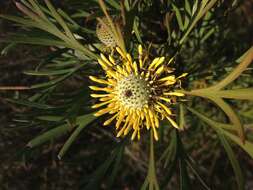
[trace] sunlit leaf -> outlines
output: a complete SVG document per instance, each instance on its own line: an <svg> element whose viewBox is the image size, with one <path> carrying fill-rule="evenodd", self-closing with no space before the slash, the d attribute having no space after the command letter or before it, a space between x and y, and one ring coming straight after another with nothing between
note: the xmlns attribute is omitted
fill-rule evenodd
<svg viewBox="0 0 253 190"><path fill-rule="evenodd" d="M220 131L221 132L231 140L238 145L243 149L253 158L253 142L251 142L247 140L246 139L244 143L239 139L241 138L228 131L226 130L228 129L223 129L223 126L224 124L214 121L206 116L193 109L194 108L187 107L188 111L189 110L206 123L210 126L214 128L216 130L217 127ZM235 126L231 125L230 126L231 129L235 128Z"/></svg>

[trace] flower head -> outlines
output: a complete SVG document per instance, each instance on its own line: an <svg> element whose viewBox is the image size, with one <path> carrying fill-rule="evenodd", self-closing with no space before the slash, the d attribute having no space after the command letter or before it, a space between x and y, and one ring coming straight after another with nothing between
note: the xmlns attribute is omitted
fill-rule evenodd
<svg viewBox="0 0 253 190"><path fill-rule="evenodd" d="M132 140L136 138L140 139L140 131L145 128L149 130L151 127L155 139L158 140L157 130L159 127L159 121L166 119L175 127L179 128L175 121L171 118L172 114L171 107L174 102L176 96L184 96L184 94L178 92L174 92L176 85L180 86L180 79L186 75L185 73L178 77L172 74L173 70L172 68L168 68L165 62L165 57L158 57L149 62L143 56L142 46L140 44L138 48L139 56L138 61L134 61L129 53L124 53L120 48L116 47L116 49L119 54L120 64L116 63L112 55L107 58L102 54L98 62L102 67L106 74L105 78L98 78L94 76L90 76L91 80L101 85L99 86L90 86L91 90L101 92L92 94L91 97L98 98L100 102L92 106L92 108L101 108L95 115L100 116L104 114L108 114L112 116L104 122L104 125L108 125L113 122L115 122L117 137L125 136L131 132L132 133L131 138Z"/></svg>
<svg viewBox="0 0 253 190"><path fill-rule="evenodd" d="M110 26L108 21L106 17L105 17L100 20L99 19L96 27L96 32L97 36L99 39L105 46L110 47L114 47L118 44L117 43L114 36L113 37L113 33L110 30Z"/></svg>

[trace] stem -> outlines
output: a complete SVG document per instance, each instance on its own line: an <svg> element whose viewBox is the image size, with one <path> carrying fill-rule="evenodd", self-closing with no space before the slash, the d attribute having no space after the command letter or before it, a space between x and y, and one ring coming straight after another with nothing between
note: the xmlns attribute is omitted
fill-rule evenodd
<svg viewBox="0 0 253 190"><path fill-rule="evenodd" d="M159 187L156 176L155 165L154 148L154 139L153 134L151 129L150 131L150 149L149 166L148 172L149 184L150 182L149 186L149 190L153 190L153 186L155 190L159 190Z"/></svg>

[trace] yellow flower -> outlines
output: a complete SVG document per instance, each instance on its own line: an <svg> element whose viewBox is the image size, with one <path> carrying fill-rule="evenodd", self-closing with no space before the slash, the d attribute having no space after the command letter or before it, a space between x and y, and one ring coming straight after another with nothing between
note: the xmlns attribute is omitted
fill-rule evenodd
<svg viewBox="0 0 253 190"><path fill-rule="evenodd" d="M112 56L106 57L102 54L98 62L102 67L106 74L105 78L98 78L94 76L90 76L90 79L95 82L100 84L100 86L90 86L91 90L101 92L92 94L91 97L98 98L100 102L92 106L92 108L101 108L94 116L100 116L104 114L108 114L112 116L104 122L104 125L108 125L114 121L118 137L125 136L130 132L132 132L131 139L140 138L140 131L145 128L148 130L152 129L155 140L158 140L158 135L157 130L159 127L159 121L166 119L176 128L178 128L177 124L171 117L172 115L171 106L175 101L175 96L184 96L184 94L178 92L174 92L175 84L181 84L179 79L187 75L185 73L178 77L172 76L173 69L167 67L165 63L165 57L157 57L151 62L149 62L143 58L143 52L142 47L140 44L138 48L139 56L138 61L134 61L128 53L124 53L120 48L116 47L116 49L119 54L120 64L116 63Z"/></svg>

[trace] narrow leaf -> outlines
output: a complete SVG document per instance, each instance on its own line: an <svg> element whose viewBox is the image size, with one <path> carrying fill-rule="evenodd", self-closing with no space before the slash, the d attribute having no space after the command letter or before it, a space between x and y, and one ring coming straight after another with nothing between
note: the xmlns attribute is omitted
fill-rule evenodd
<svg viewBox="0 0 253 190"><path fill-rule="evenodd" d="M50 130L49 130L41 135L40 135L32 140L28 142L27 146L32 148L40 145L46 142L54 139L63 135L69 131L70 129L70 127L66 124L64 125L62 125L54 128Z"/></svg>
<svg viewBox="0 0 253 190"><path fill-rule="evenodd" d="M82 116L77 119L77 123L78 127L76 127L76 129L74 131L65 143L61 149L58 155L58 158L61 159L69 148L74 141L80 133L87 125L88 124L94 120L95 120L96 117L92 114L90 114Z"/></svg>
<svg viewBox="0 0 253 190"><path fill-rule="evenodd" d="M238 186L238 190L243 190L244 188L244 180L240 166L238 160L237 160L235 155L229 143L226 139L225 137L219 129L216 131L221 142L228 156L234 171L234 173L235 173Z"/></svg>
<svg viewBox="0 0 253 190"><path fill-rule="evenodd" d="M241 147L243 149L253 158L253 143L250 141L246 140L244 141L246 142L242 143L239 137L228 131L222 128L225 125L222 123L220 123L212 120L206 116L193 109L194 108L187 107L187 109L193 113L202 120L210 126L214 128L216 131L216 128L220 129L220 130L223 134L229 138L235 143ZM232 126L229 128L233 129L234 127L233 125L229 125Z"/></svg>

